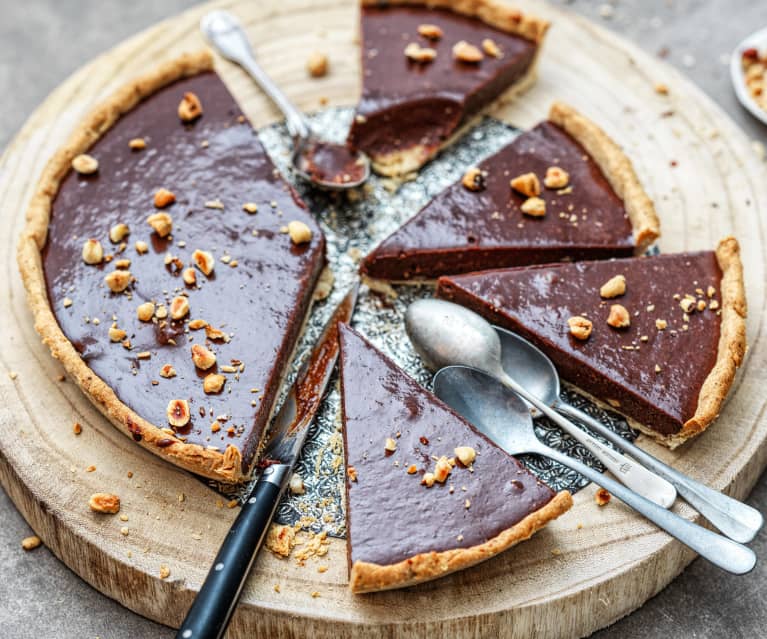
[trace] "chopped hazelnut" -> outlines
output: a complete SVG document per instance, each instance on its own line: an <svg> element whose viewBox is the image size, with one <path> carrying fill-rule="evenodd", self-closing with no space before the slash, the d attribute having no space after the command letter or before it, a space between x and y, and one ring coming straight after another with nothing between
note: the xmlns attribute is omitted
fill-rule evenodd
<svg viewBox="0 0 767 639"><path fill-rule="evenodd" d="M110 228L109 235L110 241L116 244L121 242L130 232L129 226L123 223L118 223Z"/></svg>
<svg viewBox="0 0 767 639"><path fill-rule="evenodd" d="M112 342L120 342L126 339L127 335L126 331L115 326L109 328L108 333L109 337Z"/></svg>
<svg viewBox="0 0 767 639"><path fill-rule="evenodd" d="M119 259L114 262L114 265L116 269L125 270L129 269L131 263L131 259Z"/></svg>
<svg viewBox="0 0 767 639"><path fill-rule="evenodd" d="M246 202L248 203L243 204L243 210L251 214L255 214L258 210L258 206L256 203L250 202Z"/></svg>
<svg viewBox="0 0 767 639"><path fill-rule="evenodd" d="M530 197L520 207L523 213L535 217L541 217L545 215L546 211L546 204L544 200L538 197Z"/></svg>
<svg viewBox="0 0 767 639"><path fill-rule="evenodd" d="M453 54L454 58L460 61L470 63L477 63L481 61L484 56L481 50L477 47L463 40L461 40L453 46Z"/></svg>
<svg viewBox="0 0 767 639"><path fill-rule="evenodd" d="M196 273L194 269L190 267L184 270L182 274L182 278L184 282L188 285L192 286L196 284Z"/></svg>
<svg viewBox="0 0 767 639"><path fill-rule="evenodd" d="M417 473L417 466L414 464L410 464L407 469L407 473L412 475Z"/></svg>
<svg viewBox="0 0 767 639"><path fill-rule="evenodd" d="M510 182L511 188L529 197L538 196L541 192L540 182L537 176L533 171L528 173L519 175L513 178Z"/></svg>
<svg viewBox="0 0 767 639"><path fill-rule="evenodd" d="M443 456L436 462L434 473L434 479L440 483L444 483L452 470L452 466L448 460L447 457Z"/></svg>
<svg viewBox="0 0 767 639"><path fill-rule="evenodd" d="M203 109L200 101L196 94L190 92L186 92L179 104L177 112L180 119L184 122L192 122L202 115Z"/></svg>
<svg viewBox="0 0 767 639"><path fill-rule="evenodd" d="M292 494L299 495L305 494L305 488L303 480L300 474L294 472L291 477L289 484L289 487Z"/></svg>
<svg viewBox="0 0 767 639"><path fill-rule="evenodd" d="M291 241L295 244L303 244L311 241L312 235L312 231L304 222L298 221L291 221L288 225L288 231Z"/></svg>
<svg viewBox="0 0 767 639"><path fill-rule="evenodd" d="M190 307L188 298L184 296L177 296L172 299L170 306L170 313L171 319L179 320L186 316L189 313Z"/></svg>
<svg viewBox="0 0 767 639"><path fill-rule="evenodd" d="M105 276L104 281L112 292L119 293L124 291L129 285L131 281L131 275L130 271L124 270L115 270Z"/></svg>
<svg viewBox="0 0 767 639"><path fill-rule="evenodd" d="M220 340L229 341L228 336L224 332L209 325L206 325L205 328L206 338L213 340Z"/></svg>
<svg viewBox="0 0 767 639"><path fill-rule="evenodd" d="M203 381L203 388L204 392L209 394L218 393L223 389L226 379L224 375L214 373L206 376Z"/></svg>
<svg viewBox="0 0 767 639"><path fill-rule="evenodd" d="M72 159L71 166L76 172L83 175L89 175L98 171L99 163L95 158L87 154L81 154Z"/></svg>
<svg viewBox="0 0 767 639"><path fill-rule="evenodd" d="M667 321L663 319L656 319L655 321L655 325L658 330L665 330L667 327Z"/></svg>
<svg viewBox="0 0 767 639"><path fill-rule="evenodd" d="M164 188L160 188L154 195L154 206L161 209L166 207L172 204L176 201L176 197L174 193Z"/></svg>
<svg viewBox="0 0 767 639"><path fill-rule="evenodd" d="M485 175L478 167L471 167L464 174L461 181L463 186L470 191L480 191L484 189L486 184Z"/></svg>
<svg viewBox="0 0 767 639"><path fill-rule="evenodd" d="M329 61L326 54L319 52L313 52L309 57L306 64L307 71L311 77L322 77L327 74L329 66Z"/></svg>
<svg viewBox="0 0 767 639"><path fill-rule="evenodd" d="M164 212L162 213L155 213L147 217L147 222L157 234L162 238L166 237L172 232L172 219L170 215Z"/></svg>
<svg viewBox="0 0 767 639"><path fill-rule="evenodd" d="M608 504L611 498L611 494L607 490L603 488L599 488L595 494L595 501L598 506L602 507Z"/></svg>
<svg viewBox="0 0 767 639"><path fill-rule="evenodd" d="M169 378L176 377L177 373L174 367L169 364L164 364L160 370L160 376L164 378Z"/></svg>
<svg viewBox="0 0 767 639"><path fill-rule="evenodd" d="M85 263L91 265L95 265L101 263L103 259L103 247L99 241L91 238L84 242L82 252L82 258Z"/></svg>
<svg viewBox="0 0 767 639"><path fill-rule="evenodd" d="M655 84L654 89L657 94L665 96L669 94L669 88L665 83L659 82Z"/></svg>
<svg viewBox="0 0 767 639"><path fill-rule="evenodd" d="M140 321L146 322L150 321L154 315L155 310L155 306L153 302L149 301L139 305L137 308L137 316Z"/></svg>
<svg viewBox="0 0 767 639"><path fill-rule="evenodd" d="M576 339L583 340L587 340L592 332L593 325L590 319L580 316L575 316L568 319L569 331Z"/></svg>
<svg viewBox="0 0 767 639"><path fill-rule="evenodd" d="M21 543L22 548L26 551L30 551L35 549L39 547L42 543L41 539L36 536L30 536L23 539Z"/></svg>
<svg viewBox="0 0 767 639"><path fill-rule="evenodd" d="M716 289L712 286L708 286L707 289L706 294L708 298L713 298L716 293Z"/></svg>
<svg viewBox="0 0 767 639"><path fill-rule="evenodd" d="M454 449L454 454L463 465L468 467L475 461L476 457L476 451L472 447L466 446L461 446Z"/></svg>
<svg viewBox="0 0 767 639"><path fill-rule="evenodd" d="M698 311L702 311L701 312L705 310L707 306L706 302L703 300L698 300L696 307Z"/></svg>
<svg viewBox="0 0 767 639"><path fill-rule="evenodd" d="M499 46L491 39L487 38L482 40L482 48L486 54L492 57L497 58L503 58L503 53Z"/></svg>
<svg viewBox="0 0 767 639"><path fill-rule="evenodd" d="M716 300L711 300L708 305L709 309L713 311L719 309L719 302Z"/></svg>
<svg viewBox="0 0 767 639"><path fill-rule="evenodd" d="M192 255L192 259L195 265L208 277L213 272L215 265L215 260L211 252L196 249Z"/></svg>
<svg viewBox="0 0 767 639"><path fill-rule="evenodd" d="M157 308L155 312L155 315L158 319L162 320L168 317L168 312L167 307L161 304Z"/></svg>
<svg viewBox="0 0 767 639"><path fill-rule="evenodd" d="M120 499L118 495L107 493L94 493L89 500L89 506L92 511L101 513L112 514L118 513L120 509Z"/></svg>
<svg viewBox="0 0 767 639"><path fill-rule="evenodd" d="M437 57L437 52L435 49L427 47L422 47L416 43L409 43L404 50L404 54L410 61L421 63L425 63L433 61Z"/></svg>
<svg viewBox="0 0 767 639"><path fill-rule="evenodd" d="M159 575L160 579L167 579L170 575L171 574L170 569L167 565L163 564L161 564L159 568Z"/></svg>
<svg viewBox="0 0 767 639"><path fill-rule="evenodd" d="M357 482L358 477L356 469L354 466L349 466L347 469L347 475L351 482Z"/></svg>
<svg viewBox="0 0 767 639"><path fill-rule="evenodd" d="M547 168L546 174L544 178L544 184L547 188L556 189L561 189L566 187L569 183L570 176L568 172L557 166L552 166Z"/></svg>
<svg viewBox="0 0 767 639"><path fill-rule="evenodd" d="M139 241L141 240L135 242L135 248L136 252L142 255L147 253L149 249L148 244L144 241Z"/></svg>
<svg viewBox="0 0 767 639"><path fill-rule="evenodd" d="M429 488L433 486L435 482L435 476L432 472L427 472L422 476L421 484Z"/></svg>
<svg viewBox="0 0 767 639"><path fill-rule="evenodd" d="M75 422L73 426L73 433L76 435L80 435L82 431L82 427L80 423L79 422Z"/></svg>
<svg viewBox="0 0 767 639"><path fill-rule="evenodd" d="M208 326L207 320L199 319L195 319L188 322L188 327L192 330L199 330L204 328Z"/></svg>
<svg viewBox="0 0 767 639"><path fill-rule="evenodd" d="M685 298L680 301L679 305L685 313L690 313L694 311L695 307L695 300L686 296Z"/></svg>
<svg viewBox="0 0 767 639"><path fill-rule="evenodd" d="M443 33L442 29L438 26L433 24L420 24L418 27L418 31L419 35L428 39L434 40L438 40L443 37Z"/></svg>
<svg viewBox="0 0 767 639"><path fill-rule="evenodd" d="M170 424L175 427L182 427L189 423L191 417L188 402L182 399L172 399L168 404L166 410L167 419Z"/></svg>
<svg viewBox="0 0 767 639"><path fill-rule="evenodd" d="M388 437L385 441L385 450L389 452L393 452L396 451L397 445L396 441L392 438Z"/></svg>
<svg viewBox="0 0 767 639"><path fill-rule="evenodd" d="M128 145L131 150L142 150L146 147L146 143L145 139L141 138L134 138L129 141Z"/></svg>
<svg viewBox="0 0 767 639"><path fill-rule="evenodd" d="M216 362L216 357L214 353L202 345L194 344L191 349L192 358L195 366L203 370L206 370L212 367Z"/></svg>
<svg viewBox="0 0 767 639"><path fill-rule="evenodd" d="M626 290L626 280L624 275L620 274L609 279L600 289L600 296L603 298L613 298L625 294Z"/></svg>
<svg viewBox="0 0 767 639"><path fill-rule="evenodd" d="M625 328L630 326L630 315L626 308L619 304L615 304L610 307L610 311L607 320L607 324L615 328Z"/></svg>

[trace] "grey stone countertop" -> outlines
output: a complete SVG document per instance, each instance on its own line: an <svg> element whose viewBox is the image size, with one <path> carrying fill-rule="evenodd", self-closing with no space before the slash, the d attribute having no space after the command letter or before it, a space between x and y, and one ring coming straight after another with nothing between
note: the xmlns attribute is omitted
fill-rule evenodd
<svg viewBox="0 0 767 639"><path fill-rule="evenodd" d="M4 110L0 123L0 149L8 143L30 113L63 78L97 54L147 26L195 4L188 0L131 0L125 3L100 0L36 0L30 1L0 0L0 93ZM718 102L752 139L767 143L767 130L738 105L730 84L727 63L730 51L747 34L767 24L767 11L763 2L752 0L616 0L609 3L587 0L558 3L603 24L678 67ZM71 572L44 547L27 553L20 548L21 539L33 533L2 490L0 492L0 565L5 566L0 584L0 638L5 639L45 638L70 639L128 639L173 637L173 631L140 617L97 592ZM752 545L762 562L746 577L729 576L702 560L697 560L675 581L636 612L593 636L600 639L674 637L707 639L767 637L767 530L763 530ZM763 511L767 511L767 475L760 479L748 502Z"/></svg>

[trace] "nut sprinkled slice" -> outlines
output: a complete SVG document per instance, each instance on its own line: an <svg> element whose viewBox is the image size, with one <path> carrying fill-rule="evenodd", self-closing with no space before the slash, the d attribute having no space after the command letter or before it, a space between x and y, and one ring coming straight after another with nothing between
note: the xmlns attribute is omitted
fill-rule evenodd
<svg viewBox="0 0 767 639"><path fill-rule="evenodd" d="M581 316L575 316L568 319L569 331L576 339L583 340L587 340L591 335L593 327L591 320Z"/></svg>
<svg viewBox="0 0 767 639"><path fill-rule="evenodd" d="M87 154L81 154L72 159L71 166L76 172L82 175L89 175L98 171L99 163L95 158Z"/></svg>
<svg viewBox="0 0 767 639"><path fill-rule="evenodd" d="M195 343L191 348L192 359L196 367L205 370L211 368L216 362L216 358L215 354L204 346Z"/></svg>
<svg viewBox="0 0 767 639"><path fill-rule="evenodd" d="M204 275L208 276L213 272L215 265L215 259L210 252L197 249L192 253L192 259L194 263Z"/></svg>
<svg viewBox="0 0 767 639"><path fill-rule="evenodd" d="M511 188L530 198L540 195L541 191L540 181L534 172L531 172L515 176L510 182Z"/></svg>
<svg viewBox="0 0 767 639"><path fill-rule="evenodd" d="M600 297L608 299L623 295L626 291L626 280L624 275L620 274L608 280L600 289Z"/></svg>
<svg viewBox="0 0 767 639"><path fill-rule="evenodd" d="M538 197L529 197L520 207L523 213L533 217L543 217L546 213L546 204L544 200Z"/></svg>
<svg viewBox="0 0 767 639"><path fill-rule="evenodd" d="M172 319L179 320L186 316L190 312L190 307L188 298L184 296L175 296L171 302L170 309L170 315Z"/></svg>
<svg viewBox="0 0 767 639"><path fill-rule="evenodd" d="M112 292L119 293L123 292L129 285L131 281L131 273L127 270L115 270L105 276L104 281Z"/></svg>
<svg viewBox="0 0 767 639"><path fill-rule="evenodd" d="M435 49L427 47L422 47L416 43L409 43L404 50L404 54L410 61L421 63L427 63L432 61L437 57L437 52Z"/></svg>
<svg viewBox="0 0 767 639"><path fill-rule="evenodd" d="M213 373L206 376L203 381L203 388L204 392L209 394L218 393L223 389L226 379L224 375Z"/></svg>
<svg viewBox="0 0 767 639"><path fill-rule="evenodd" d="M92 238L85 241L82 251L82 258L85 263L91 265L95 265L101 263L103 259L103 248L101 244L98 240Z"/></svg>
<svg viewBox="0 0 767 639"><path fill-rule="evenodd" d="M463 176L461 182L465 188L471 191L480 191L484 189L486 184L485 175L478 167L470 167Z"/></svg>
<svg viewBox="0 0 767 639"><path fill-rule="evenodd" d="M154 206L161 209L166 207L172 204L176 201L176 197L174 193L165 188L161 188L154 194Z"/></svg>
<svg viewBox="0 0 767 639"><path fill-rule="evenodd" d="M155 213L147 217L147 222L157 234L162 238L166 237L172 232L172 219L169 214L163 212L159 213Z"/></svg>
<svg viewBox="0 0 767 639"><path fill-rule="evenodd" d="M607 320L607 324L615 328L626 328L630 326L630 315L626 308L619 304L611 305L609 314Z"/></svg>
<svg viewBox="0 0 767 639"><path fill-rule="evenodd" d="M480 49L464 40L461 40L454 45L452 50L454 58L460 61L468 63L479 63L484 57L484 55Z"/></svg>
<svg viewBox="0 0 767 639"><path fill-rule="evenodd" d="M202 105L197 95L192 92L186 92L179 104L177 112L180 119L184 122L191 122L200 117L203 113Z"/></svg>
<svg viewBox="0 0 767 639"><path fill-rule="evenodd" d="M438 26L433 24L420 24L417 29L419 34L423 37L433 40L438 40L443 37L443 33L442 29Z"/></svg>
<svg viewBox="0 0 767 639"><path fill-rule="evenodd" d="M303 244L311 241L312 235L312 231L304 222L298 221L291 221L288 225L288 231L291 241L295 244Z"/></svg>
<svg viewBox="0 0 767 639"><path fill-rule="evenodd" d="M187 400L179 399L171 399L167 405L166 412L168 423L175 427L182 427L189 423L191 417L189 407Z"/></svg>
<svg viewBox="0 0 767 639"><path fill-rule="evenodd" d="M118 513L120 509L120 498L116 494L106 493L94 493L89 500L89 506L92 511L101 513L112 514Z"/></svg>
<svg viewBox="0 0 767 639"><path fill-rule="evenodd" d="M544 178L544 184L547 188L554 189L558 189L565 188L569 183L570 176L568 172L557 166L552 166L547 168L546 174Z"/></svg>

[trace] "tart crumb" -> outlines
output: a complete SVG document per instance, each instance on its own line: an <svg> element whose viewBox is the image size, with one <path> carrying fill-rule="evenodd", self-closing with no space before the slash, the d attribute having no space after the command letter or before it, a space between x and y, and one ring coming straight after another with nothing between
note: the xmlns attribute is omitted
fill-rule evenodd
<svg viewBox="0 0 767 639"><path fill-rule="evenodd" d="M517 176L510 180L510 185L512 189L530 198L540 195L541 191L540 181L534 172L529 172Z"/></svg>
<svg viewBox="0 0 767 639"><path fill-rule="evenodd" d="M291 476L289 484L289 488L292 494L297 495L301 495L305 494L305 488L302 476L298 473L294 472Z"/></svg>
<svg viewBox="0 0 767 639"><path fill-rule="evenodd" d="M626 280L624 275L618 274L608 280L600 289L600 297L607 299L617 297L625 294L626 290Z"/></svg>
<svg viewBox="0 0 767 639"><path fill-rule="evenodd" d="M291 526L276 524L272 524L269 529L265 543L268 550L280 557L288 557L296 543L295 537L296 533L295 529Z"/></svg>
<svg viewBox="0 0 767 639"><path fill-rule="evenodd" d="M610 306L610 311L607 320L607 324L615 328L626 328L630 326L630 315L626 308L619 304L615 304Z"/></svg>
<svg viewBox="0 0 767 639"><path fill-rule="evenodd" d="M484 55L480 49L464 40L461 40L452 47L453 54L454 58L462 62L471 63L479 63L484 57Z"/></svg>
<svg viewBox="0 0 767 639"><path fill-rule="evenodd" d="M593 327L591 320L581 316L575 316L568 319L568 323L570 334L577 339L582 340L587 340L591 335Z"/></svg>
<svg viewBox="0 0 767 639"><path fill-rule="evenodd" d="M117 514L120 509L120 498L116 494L106 493L94 493L89 500L89 507L92 511L107 514Z"/></svg>
<svg viewBox="0 0 767 639"><path fill-rule="evenodd" d="M159 575L160 579L167 579L170 575L171 574L170 569L167 565L163 564L161 564L159 568Z"/></svg>
<svg viewBox="0 0 767 639"><path fill-rule="evenodd" d="M71 164L72 168L79 174L84 175L90 175L96 173L99 168L99 163L97 159L87 154L80 154L73 158Z"/></svg>
<svg viewBox="0 0 767 639"><path fill-rule="evenodd" d="M595 501L598 506L602 507L608 504L611 498L611 494L607 490L603 488L599 488L595 494Z"/></svg>
<svg viewBox="0 0 767 639"><path fill-rule="evenodd" d="M192 92L185 92L178 106L177 113L182 122L188 123L192 122L198 118L203 114L203 108L201 102L196 94Z"/></svg>
<svg viewBox="0 0 767 639"><path fill-rule="evenodd" d="M328 56L323 53L315 51L309 57L306 64L307 71L311 77L319 78L327 75L329 68L329 63Z"/></svg>
<svg viewBox="0 0 767 639"><path fill-rule="evenodd" d="M26 551L30 551L36 549L42 545L42 540L37 536L30 536L23 539L21 543L21 547Z"/></svg>

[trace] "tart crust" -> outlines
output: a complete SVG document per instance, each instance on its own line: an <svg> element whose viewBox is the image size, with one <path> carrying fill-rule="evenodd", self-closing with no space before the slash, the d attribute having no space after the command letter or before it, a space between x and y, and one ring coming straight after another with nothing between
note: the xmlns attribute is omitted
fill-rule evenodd
<svg viewBox="0 0 767 639"><path fill-rule="evenodd" d="M561 128L582 145L600 168L615 192L622 199L632 225L637 255L642 253L660 236L660 223L652 201L643 188L629 159L618 145L596 124L570 106L562 102L554 102L550 108L548 119Z"/></svg>
<svg viewBox="0 0 767 639"><path fill-rule="evenodd" d="M471 547L419 554L391 565L381 565L357 560L350 569L350 587L353 593L361 593L405 587L436 578L467 568L485 560L529 538L550 521L558 517L572 507L572 497L568 491L560 491L553 499L540 509L528 515L512 527L502 531L496 536L481 544Z"/></svg>
<svg viewBox="0 0 767 639"><path fill-rule="evenodd" d="M532 63L524 75L494 100L470 118L435 149L431 149L419 143L409 148L376 155L371 157L372 166L377 173L386 176L406 180L440 152L452 144L478 122L480 118L500 104L515 98L524 93L535 83L537 75L537 66L544 37L550 25L548 21L496 0L387 0L387 5L412 6L423 6L433 9L444 9L471 18L479 19L487 25L513 35L517 35L535 43L537 47ZM380 0L360 0L361 6L380 6Z"/></svg>
<svg viewBox="0 0 767 639"><path fill-rule="evenodd" d="M66 370L99 410L122 432L152 452L187 470L209 478L229 483L242 481L248 477L242 470L242 454L237 446L229 444L223 452L176 440L170 446L157 446L158 441L169 439L165 431L141 417L119 399L113 389L87 366L59 326L48 300L41 253L46 241L53 201L74 157L85 152L116 123L119 118L131 110L142 100L175 81L213 69L213 58L209 51L203 50L195 53L185 54L126 84L83 119L62 149L57 152L45 167L26 214L27 222L17 247L17 260L34 320L35 328L56 359L60 360Z"/></svg>

